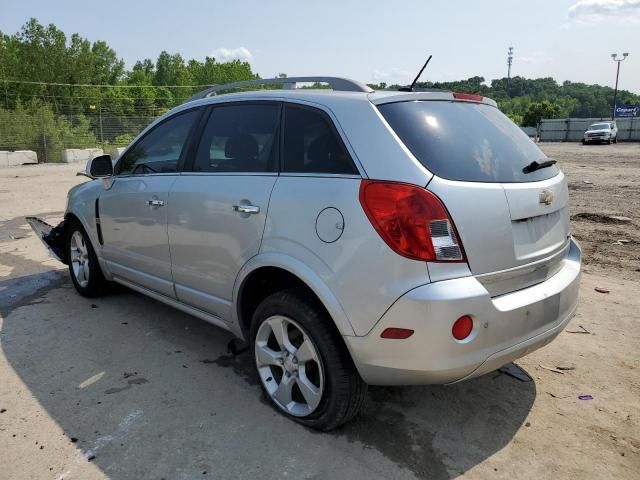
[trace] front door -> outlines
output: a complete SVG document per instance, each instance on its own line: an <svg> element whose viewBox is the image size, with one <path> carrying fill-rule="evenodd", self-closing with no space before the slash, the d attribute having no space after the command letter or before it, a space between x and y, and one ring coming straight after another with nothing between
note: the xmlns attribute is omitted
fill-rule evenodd
<svg viewBox="0 0 640 480"><path fill-rule="evenodd" d="M103 241L102 253L111 274L170 297L175 297L171 275L171 261L167 233L167 212L169 205L169 190L177 179L183 150L192 127L200 114L199 110L190 110L171 117L153 128L125 153L118 163L115 176L111 181L111 187L100 195L98 207Z"/></svg>
<svg viewBox="0 0 640 480"><path fill-rule="evenodd" d="M230 321L233 288L238 272L247 261L259 252L270 195L277 177L278 145L278 133L280 106L277 102L243 103L216 106L211 110L193 161L172 186L169 199L169 237L176 294L179 300L212 314L226 321Z"/></svg>

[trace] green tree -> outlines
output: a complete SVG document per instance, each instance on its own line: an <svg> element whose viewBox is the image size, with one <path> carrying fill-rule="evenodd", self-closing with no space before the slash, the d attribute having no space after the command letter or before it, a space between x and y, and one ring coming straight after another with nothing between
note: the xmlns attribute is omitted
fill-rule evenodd
<svg viewBox="0 0 640 480"><path fill-rule="evenodd" d="M517 125L522 126L523 122L523 116L519 114L513 113L508 113L507 116Z"/></svg>
<svg viewBox="0 0 640 480"><path fill-rule="evenodd" d="M28 106L18 102L13 110L0 109L0 147L8 146L15 150L20 149L28 149L35 150L40 161L60 161L62 149L67 148L76 148L95 147L98 143L89 121L84 115L75 115L71 118L61 115L56 115L50 105L43 104L38 101L32 101Z"/></svg>
<svg viewBox="0 0 640 480"><path fill-rule="evenodd" d="M540 102L530 103L522 121L523 126L537 126L542 118L557 118L560 113L560 107L557 105L546 100Z"/></svg>

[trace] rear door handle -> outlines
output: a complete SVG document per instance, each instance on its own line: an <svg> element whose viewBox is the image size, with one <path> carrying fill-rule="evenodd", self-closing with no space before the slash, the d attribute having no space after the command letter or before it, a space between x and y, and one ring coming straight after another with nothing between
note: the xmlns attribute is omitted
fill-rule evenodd
<svg viewBox="0 0 640 480"><path fill-rule="evenodd" d="M233 210L241 213L252 214L257 214L261 211L259 206L251 205L233 205Z"/></svg>
<svg viewBox="0 0 640 480"><path fill-rule="evenodd" d="M153 199L152 200L148 200L147 203L150 206L156 207L160 207L165 205L165 203L163 200Z"/></svg>

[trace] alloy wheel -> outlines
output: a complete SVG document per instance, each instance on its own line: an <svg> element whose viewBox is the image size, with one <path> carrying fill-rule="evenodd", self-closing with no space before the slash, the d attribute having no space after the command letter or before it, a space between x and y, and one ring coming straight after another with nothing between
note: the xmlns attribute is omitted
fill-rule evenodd
<svg viewBox="0 0 640 480"><path fill-rule="evenodd" d="M70 258L74 276L79 285L84 288L88 285L90 272L89 263L89 255L87 246L84 237L80 231L76 230L72 234L70 242Z"/></svg>
<svg viewBox="0 0 640 480"><path fill-rule="evenodd" d="M277 315L268 318L259 326L255 341L255 358L258 372L264 387L276 405L290 415L304 417L314 412L320 403L324 390L324 377L322 361L316 346L306 331L296 322L288 317Z"/></svg>

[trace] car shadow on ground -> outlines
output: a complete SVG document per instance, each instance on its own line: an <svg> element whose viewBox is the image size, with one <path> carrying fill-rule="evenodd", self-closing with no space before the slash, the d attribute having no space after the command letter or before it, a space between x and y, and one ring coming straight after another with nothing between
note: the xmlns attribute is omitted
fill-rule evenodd
<svg viewBox="0 0 640 480"><path fill-rule="evenodd" d="M316 433L282 417L268 406L261 393L247 353L233 355L228 349L231 334L126 289L94 300L79 297L67 281L5 313L0 340L0 346L10 365L48 415L62 428L68 438L76 438L80 461L91 461L111 478L190 478L208 473L209 477L281 477L286 470L292 478L452 478L460 475L506 446L524 423L536 396L535 382L524 383L498 373L452 386L399 387L371 387L363 413L350 423L332 433Z"/></svg>

